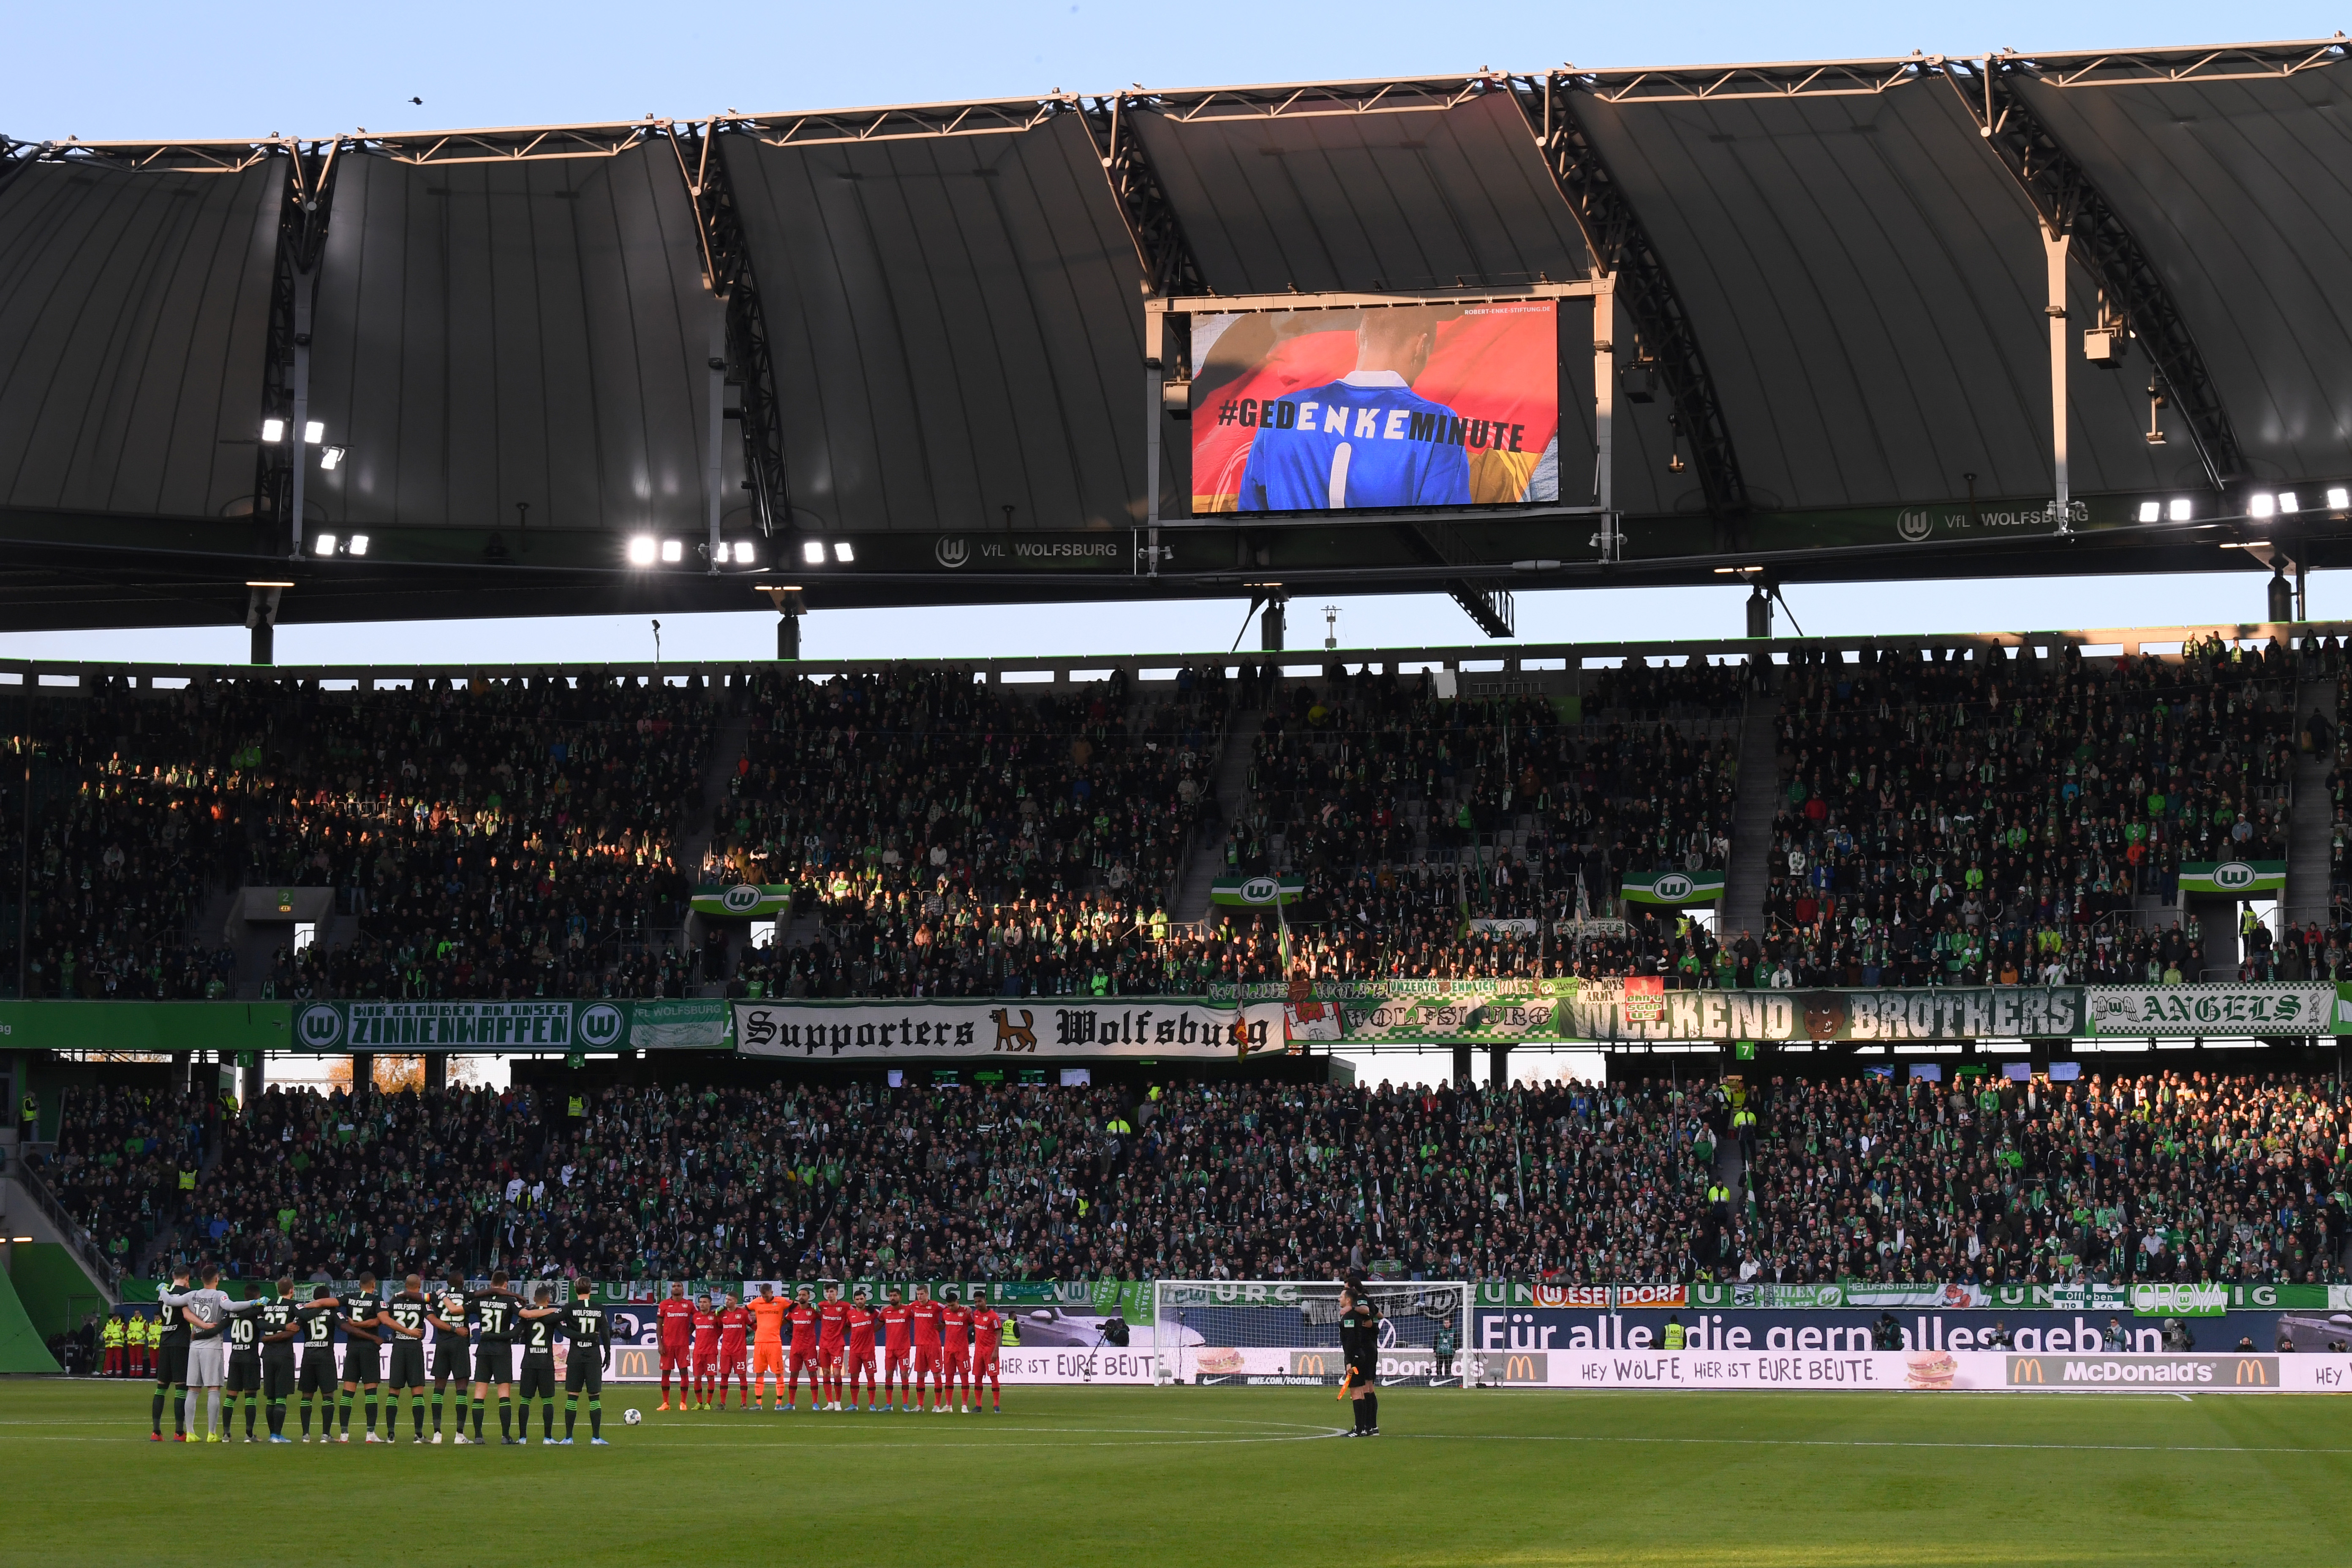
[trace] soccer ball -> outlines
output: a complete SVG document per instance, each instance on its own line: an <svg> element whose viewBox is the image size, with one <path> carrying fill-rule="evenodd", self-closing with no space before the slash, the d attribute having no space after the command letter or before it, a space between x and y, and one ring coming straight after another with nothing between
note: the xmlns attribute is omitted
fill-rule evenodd
<svg viewBox="0 0 2352 1568"><path fill-rule="evenodd" d="M635 1406L625 1409L623 1419L625 1425L633 1426L643 1424L644 1416L642 1411Z"/></svg>

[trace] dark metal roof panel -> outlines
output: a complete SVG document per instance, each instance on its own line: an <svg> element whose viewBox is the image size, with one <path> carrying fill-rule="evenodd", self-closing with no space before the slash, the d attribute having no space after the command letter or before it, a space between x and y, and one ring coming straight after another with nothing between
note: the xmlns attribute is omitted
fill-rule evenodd
<svg viewBox="0 0 2352 1568"><path fill-rule="evenodd" d="M861 529L1004 528L1052 527L1127 526L1143 517L1141 269L1084 122L1072 112L1024 132L782 147L734 131L718 139L744 227L774 353L795 514L804 525Z"/></svg>
<svg viewBox="0 0 2352 1568"><path fill-rule="evenodd" d="M338 173L315 314L310 412L350 456L339 472L310 477L311 515L351 526L445 523L499 527L516 523L526 503L528 526L700 533L705 524L705 424L715 304L703 288L693 210L673 151L659 142L610 157L421 167L367 153L349 157ZM743 511L740 440L730 422L724 442L728 511Z"/></svg>
<svg viewBox="0 0 2352 1568"><path fill-rule="evenodd" d="M1588 255L1574 218L1544 168L1526 120L1507 91L1497 90L1446 109L1264 115L1141 110L1132 120L1211 285L1222 293L1414 289L1464 285L1497 287L1583 276Z"/></svg>
<svg viewBox="0 0 2352 1568"><path fill-rule="evenodd" d="M2021 75L2012 83L2116 210L2156 265L2189 327L2255 475L2279 480L2342 475L2352 428L2352 82L2339 65L2280 76L2232 81L2058 87Z"/></svg>
<svg viewBox="0 0 2352 1568"><path fill-rule="evenodd" d="M1945 85L1924 78L1874 96L1612 103L1580 94L1576 107L1666 260L1717 381L1748 484L1762 506L1806 507L1961 500L1973 472L1979 494L2047 494L2052 471L2043 257L2033 214ZM2077 359L2071 380L2073 487L2085 490L2165 484L2179 463L2157 464L2140 434L2146 399L2129 371L2101 372ZM2074 321L2088 321L2095 302L2078 273L2070 290Z"/></svg>
<svg viewBox="0 0 2352 1568"><path fill-rule="evenodd" d="M215 516L253 493L277 224L287 163L272 158L236 174L205 174L40 163L20 170L0 191L0 504L140 515Z"/></svg>

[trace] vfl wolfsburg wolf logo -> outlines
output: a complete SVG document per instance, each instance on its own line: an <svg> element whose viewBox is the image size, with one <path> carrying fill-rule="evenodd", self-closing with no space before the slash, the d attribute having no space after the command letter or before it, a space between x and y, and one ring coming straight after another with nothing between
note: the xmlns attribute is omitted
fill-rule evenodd
<svg viewBox="0 0 2352 1568"><path fill-rule="evenodd" d="M2258 875L2253 867L2241 861L2231 861L2217 865L2211 876L2216 887L2223 890L2242 889L2252 886Z"/></svg>
<svg viewBox="0 0 2352 1568"><path fill-rule="evenodd" d="M299 1021L298 1029L303 1044L315 1048L332 1046L338 1043L342 1032L342 1016L333 1006L316 1005L305 1009Z"/></svg>
<svg viewBox="0 0 2352 1568"><path fill-rule="evenodd" d="M738 884L726 889L722 897L723 906L731 913L748 913L755 910L761 901L763 896L761 888L749 884Z"/></svg>
<svg viewBox="0 0 2352 1568"><path fill-rule="evenodd" d="M600 1003L582 1012L577 1026L577 1035L580 1044L594 1047L607 1047L617 1043L623 1031L623 1019L620 1010L612 1005Z"/></svg>
<svg viewBox="0 0 2352 1568"><path fill-rule="evenodd" d="M965 564L969 557L969 544L963 538L943 536L935 543L935 558L940 565L950 570L956 569Z"/></svg>
<svg viewBox="0 0 2352 1568"><path fill-rule="evenodd" d="M1933 527L1932 515L1923 508L1903 510L1897 517L1897 528L1899 535L1907 542L1921 542L1929 536Z"/></svg>
<svg viewBox="0 0 2352 1568"><path fill-rule="evenodd" d="M1654 892L1660 901L1676 901L1688 897L1694 889L1690 878L1680 873L1669 872L1656 877L1654 885Z"/></svg>

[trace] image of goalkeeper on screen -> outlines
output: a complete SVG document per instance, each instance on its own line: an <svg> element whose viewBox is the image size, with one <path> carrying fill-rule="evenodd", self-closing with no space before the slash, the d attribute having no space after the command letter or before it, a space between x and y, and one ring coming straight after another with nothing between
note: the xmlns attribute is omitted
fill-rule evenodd
<svg viewBox="0 0 2352 1568"><path fill-rule="evenodd" d="M1463 422L1451 408L1418 395L1412 388L1434 348L1439 312L1428 308L1398 307L1363 310L1356 331L1356 367L1334 381L1297 391L1265 408L1250 447L1237 502L1243 512L1464 505L1472 502L1468 461L1460 433Z"/></svg>

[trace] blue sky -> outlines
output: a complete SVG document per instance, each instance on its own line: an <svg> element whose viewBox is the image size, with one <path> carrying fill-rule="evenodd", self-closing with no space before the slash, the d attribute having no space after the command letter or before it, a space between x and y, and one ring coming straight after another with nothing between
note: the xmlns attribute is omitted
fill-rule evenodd
<svg viewBox="0 0 2352 1568"><path fill-rule="evenodd" d="M1339 5L1202 3L1169 7L1024 0L1003 4L717 7L411 4L264 10L124 3L99 14L71 6L15 6L0 58L0 132L17 138L135 139L397 131L816 108L1117 88L1457 72L1486 67L1615 66L2196 43L2328 36L2343 16L2307 4L1971 5L1486 5L1456 10L1370 0ZM2167 624L2262 616L2263 576L2250 564L2239 572L2180 578L1793 589L1789 597L1806 631L1842 632ZM835 657L1225 648L1241 626L1242 604L1034 611L833 612L811 618L805 651ZM614 619L280 629L279 659L593 658L652 655L646 620ZM1727 589L1595 591L1521 595L1520 627L1526 639L1737 633L1742 595ZM0 652L53 658L243 658L245 633L224 628L130 634L0 634ZM1442 597L1342 600L1342 644L1475 641L1467 619ZM772 651L772 616L763 614L665 617L664 651L671 657L755 658ZM2352 613L2352 601L2331 573L2313 579L2314 615ZM1321 618L1302 604L1292 614L1293 646L1320 643Z"/></svg>

